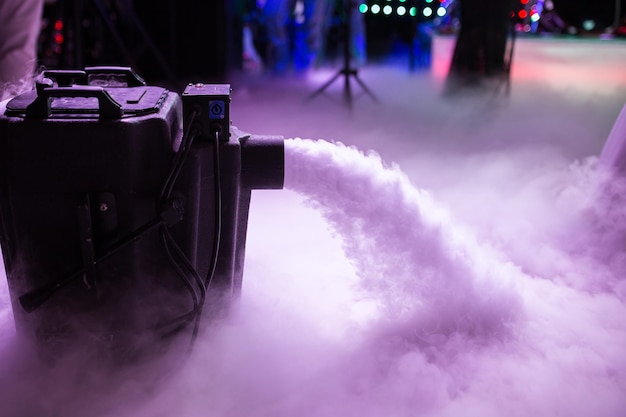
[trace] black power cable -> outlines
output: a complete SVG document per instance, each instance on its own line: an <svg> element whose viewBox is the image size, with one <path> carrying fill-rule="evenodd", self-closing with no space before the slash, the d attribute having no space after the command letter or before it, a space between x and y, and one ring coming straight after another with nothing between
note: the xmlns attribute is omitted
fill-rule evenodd
<svg viewBox="0 0 626 417"><path fill-rule="evenodd" d="M197 129L191 129L195 120L200 114L199 110L194 109L191 113L186 126L184 126L183 135L180 146L175 156L173 165L161 189L157 203L157 211L164 204L167 199L171 198L173 186L174 186L191 149L191 145L198 134L199 133Z"/></svg>
<svg viewBox="0 0 626 417"><path fill-rule="evenodd" d="M208 292L216 271L220 245L222 218L221 214L222 210L221 171L220 166L219 135L219 131L215 131L213 144L214 172L214 213L215 217L213 250L212 251L210 265L204 285ZM200 321L204 304L204 300L196 317L189 350L191 350L199 332Z"/></svg>
<svg viewBox="0 0 626 417"><path fill-rule="evenodd" d="M167 332L164 337L177 332L188 325L200 309L206 296L206 289L202 280L193 266L173 238L167 225L162 225L159 231L161 243L167 258L191 296L193 305L191 311L167 323L157 326L162 327L176 326L171 330ZM184 130L182 139L171 169L161 189L157 202L157 211L161 211L162 207L171 200L174 187L186 162L194 141L198 134L198 130L192 127L200 112L195 108L191 113ZM198 293L195 287L199 289Z"/></svg>
<svg viewBox="0 0 626 417"><path fill-rule="evenodd" d="M26 293L19 297L20 306L27 312L31 312L37 309L59 290L84 275L86 268L81 268L74 273L46 285L37 288ZM138 240L145 234L155 229L164 223L164 219L159 217L148 222L114 244L105 250L103 254L99 256L94 260L93 265L96 266L108 259L130 244Z"/></svg>
<svg viewBox="0 0 626 417"><path fill-rule="evenodd" d="M175 326L162 336L169 337L184 329L193 321L194 325L188 351L191 351L199 332L200 321L207 293L216 271L219 252L222 220L221 215L222 196L221 191L221 177L219 143L219 132L215 131L213 146L214 174L214 209L215 219L213 248L206 279L202 280L197 271L176 243L165 225L160 229L161 242L170 262L185 285L189 290L193 299L193 306L192 310L159 327ZM190 130L199 112L194 111L189 119L174 165L164 185L159 198L159 204L169 201L173 192L174 186L187 159L193 140L197 134L196 130ZM199 298L192 285L192 280L200 290Z"/></svg>

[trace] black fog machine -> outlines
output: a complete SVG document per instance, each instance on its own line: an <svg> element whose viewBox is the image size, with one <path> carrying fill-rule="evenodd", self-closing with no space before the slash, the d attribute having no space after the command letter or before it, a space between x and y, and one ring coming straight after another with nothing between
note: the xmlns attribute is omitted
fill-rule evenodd
<svg viewBox="0 0 626 417"><path fill-rule="evenodd" d="M0 241L18 336L49 357L71 350L92 351L123 361L165 345L182 333L193 339L204 321L221 316L241 291L246 235L252 189L282 189L284 174L284 143L282 138L244 134L231 126L230 113L230 84L189 83L181 95L157 86L150 86L129 67L90 67L83 70L52 70L44 72L34 89L4 102L0 113Z"/></svg>

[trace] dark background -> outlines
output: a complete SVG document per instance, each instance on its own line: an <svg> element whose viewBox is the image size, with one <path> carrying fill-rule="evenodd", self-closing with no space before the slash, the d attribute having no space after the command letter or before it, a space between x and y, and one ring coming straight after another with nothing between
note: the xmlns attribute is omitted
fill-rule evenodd
<svg viewBox="0 0 626 417"><path fill-rule="evenodd" d="M615 0L553 0L557 13L569 24L577 27L581 26L583 21L589 19L595 20L598 26L608 26L613 23L615 14ZM625 16L626 0L621 0L621 16Z"/></svg>
<svg viewBox="0 0 626 417"><path fill-rule="evenodd" d="M210 82L224 82L231 68L241 68L241 38L246 0L57 0L46 3L39 54L41 63L47 68L80 68L91 65L116 65L131 66L150 83L170 84L171 88L180 89L189 81L201 79ZM394 53L394 41L407 42L407 34L413 35L414 21L405 18L400 21L389 16L366 16L368 55L374 57ZM596 23L595 31L599 32L613 24L615 16L615 0L554 0L556 13L569 25L580 29L584 20L593 19ZM335 30L328 33L329 53L340 38ZM626 14L626 0L621 0L621 16ZM54 28L57 21L63 21L62 30ZM132 6L125 9L124 4Z"/></svg>

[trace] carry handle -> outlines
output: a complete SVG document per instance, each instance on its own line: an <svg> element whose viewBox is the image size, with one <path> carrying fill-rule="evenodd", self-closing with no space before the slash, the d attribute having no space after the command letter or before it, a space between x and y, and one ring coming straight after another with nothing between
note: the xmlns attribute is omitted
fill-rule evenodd
<svg viewBox="0 0 626 417"><path fill-rule="evenodd" d="M27 117L40 118L46 118L50 116L51 112L51 98L97 98L99 106L99 116L103 119L118 119L122 117L123 113L122 106L112 98L107 91L101 87L91 86L83 86L77 87L68 87L44 88L39 91L37 97L26 109L26 113Z"/></svg>
<svg viewBox="0 0 626 417"><path fill-rule="evenodd" d="M46 70L43 74L44 77L56 81L59 87L71 87L75 81L80 80L79 84L85 84L86 82L86 72L82 70ZM85 79L83 82L82 79Z"/></svg>
<svg viewBox="0 0 626 417"><path fill-rule="evenodd" d="M95 66L91 67L85 67L84 71L87 75L88 79L92 77L89 77L95 75L100 75L104 76L109 75L121 75L125 76L126 80L127 87L134 87L145 86L146 82L130 67L112 66ZM87 83L91 84L90 79Z"/></svg>
<svg viewBox="0 0 626 417"><path fill-rule="evenodd" d="M94 66L87 67L83 70L47 70L43 72L44 77L52 79L57 82L59 87L71 87L76 80L78 84L86 85L91 84L89 78L95 76L105 77L110 76L123 76L127 87L132 87L145 86L146 82L130 67L112 66Z"/></svg>

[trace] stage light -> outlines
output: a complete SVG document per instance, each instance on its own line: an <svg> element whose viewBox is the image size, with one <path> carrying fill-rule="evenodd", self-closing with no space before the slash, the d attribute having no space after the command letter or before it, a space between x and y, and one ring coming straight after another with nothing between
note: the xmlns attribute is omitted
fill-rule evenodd
<svg viewBox="0 0 626 417"><path fill-rule="evenodd" d="M530 20L534 23L538 22L540 19L540 15L538 13L534 13L533 15L532 13Z"/></svg>
<svg viewBox="0 0 626 417"><path fill-rule="evenodd" d="M595 26L595 21L590 19L588 20L583 21L583 28L588 31L590 31L594 29L596 25Z"/></svg>
<svg viewBox="0 0 626 417"><path fill-rule="evenodd" d="M525 19L528 15L527 11L525 10L520 10L518 13L519 18L521 19Z"/></svg>
<svg viewBox="0 0 626 417"><path fill-rule="evenodd" d="M359 6L359 12L363 14L380 15L391 17L418 17L420 9L423 17L429 20L437 17L442 18L448 14L447 8L448 0L423 0L410 2L407 0L372 0L368 1L358 2ZM417 5L421 3L421 7Z"/></svg>

